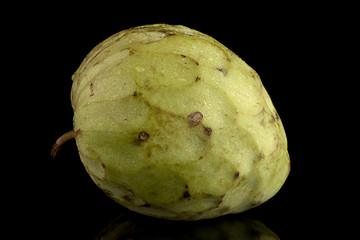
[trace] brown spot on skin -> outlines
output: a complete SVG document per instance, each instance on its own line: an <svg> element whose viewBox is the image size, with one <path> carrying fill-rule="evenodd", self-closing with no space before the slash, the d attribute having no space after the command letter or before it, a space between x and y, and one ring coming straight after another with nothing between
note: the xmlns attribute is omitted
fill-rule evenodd
<svg viewBox="0 0 360 240"><path fill-rule="evenodd" d="M140 92L135 91L132 95L132 96L137 97L141 97L142 95L142 93Z"/></svg>
<svg viewBox="0 0 360 240"><path fill-rule="evenodd" d="M271 118L270 122L275 122L276 121L276 117L273 115L271 115L272 120Z"/></svg>
<svg viewBox="0 0 360 240"><path fill-rule="evenodd" d="M275 119L278 120L280 118L277 112L275 114Z"/></svg>
<svg viewBox="0 0 360 240"><path fill-rule="evenodd" d="M224 78L227 74L227 70L226 70L222 68L216 67L217 70L221 72L224 76Z"/></svg>
<svg viewBox="0 0 360 240"><path fill-rule="evenodd" d="M200 155L199 160L203 159L203 156L201 156Z"/></svg>
<svg viewBox="0 0 360 240"><path fill-rule="evenodd" d="M183 195L183 198L190 198L190 193L187 191L185 191Z"/></svg>
<svg viewBox="0 0 360 240"><path fill-rule="evenodd" d="M149 134L145 132L140 132L139 136L139 140L144 141L148 140L149 138Z"/></svg>
<svg viewBox="0 0 360 240"><path fill-rule="evenodd" d="M217 203L215 208L218 208L222 202L223 200L223 195L221 198Z"/></svg>
<svg viewBox="0 0 360 240"><path fill-rule="evenodd" d="M129 51L129 56L134 54L135 52L135 50L133 49L127 48Z"/></svg>
<svg viewBox="0 0 360 240"><path fill-rule="evenodd" d="M260 152L259 155L259 160L262 160L265 156L263 152Z"/></svg>
<svg viewBox="0 0 360 240"><path fill-rule="evenodd" d="M131 198L125 195L123 198L124 200L128 202L132 202Z"/></svg>
<svg viewBox="0 0 360 240"><path fill-rule="evenodd" d="M150 135L147 133L142 131L142 132L139 133L138 137L133 140L133 143L138 146L140 146L142 142L143 142L149 139Z"/></svg>
<svg viewBox="0 0 360 240"><path fill-rule="evenodd" d="M261 204L263 203L260 201L254 201L249 203L249 208L253 208L260 205Z"/></svg>
<svg viewBox="0 0 360 240"><path fill-rule="evenodd" d="M250 74L252 78L257 78L257 73L253 71L250 71Z"/></svg>
<svg viewBox="0 0 360 240"><path fill-rule="evenodd" d="M198 82L201 78L197 76L195 80L195 82Z"/></svg>
<svg viewBox="0 0 360 240"><path fill-rule="evenodd" d="M93 83L90 83L90 96L94 96L94 94Z"/></svg>
<svg viewBox="0 0 360 240"><path fill-rule="evenodd" d="M197 67L199 64L196 60L192 58L182 54L180 54L181 57L185 59L185 58L193 62L193 64L194 62ZM186 62L185 63L186 65Z"/></svg>
<svg viewBox="0 0 360 240"><path fill-rule="evenodd" d="M239 178L239 172L236 172L234 178L237 179Z"/></svg>
<svg viewBox="0 0 360 240"><path fill-rule="evenodd" d="M230 209L231 208L226 206L224 207L219 208L220 213L223 214L228 213Z"/></svg>
<svg viewBox="0 0 360 240"><path fill-rule="evenodd" d="M265 107L264 109L264 106L259 114L265 114L266 112Z"/></svg>
<svg viewBox="0 0 360 240"><path fill-rule="evenodd" d="M188 120L191 127L193 127L199 124L200 124L201 121L203 117L203 114L200 112L195 112L193 113L188 116Z"/></svg>
<svg viewBox="0 0 360 240"><path fill-rule="evenodd" d="M211 136L212 130L211 128L205 127L204 128L204 132L207 136Z"/></svg>
<svg viewBox="0 0 360 240"><path fill-rule="evenodd" d="M109 190L105 189L103 189L104 193L111 198L114 199L113 193Z"/></svg>
<svg viewBox="0 0 360 240"><path fill-rule="evenodd" d="M146 202L145 204L141 206L145 207L151 207L151 204L147 203Z"/></svg>
<svg viewBox="0 0 360 240"><path fill-rule="evenodd" d="M272 119L271 122L277 122L275 121L279 120L279 116L277 112L275 112L275 117L272 113L271 115Z"/></svg>
<svg viewBox="0 0 360 240"><path fill-rule="evenodd" d="M168 34L164 37L169 37L177 35L174 33L166 33Z"/></svg>
<svg viewBox="0 0 360 240"><path fill-rule="evenodd" d="M103 163L101 163L102 168L105 169L106 167L107 166Z"/></svg>

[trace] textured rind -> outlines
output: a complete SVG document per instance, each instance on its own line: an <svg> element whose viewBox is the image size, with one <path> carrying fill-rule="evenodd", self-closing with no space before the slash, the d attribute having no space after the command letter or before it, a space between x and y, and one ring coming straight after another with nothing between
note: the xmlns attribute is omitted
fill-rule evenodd
<svg viewBox="0 0 360 240"><path fill-rule="evenodd" d="M183 26L157 24L138 27L122 31L103 41L90 52L73 76L73 84L71 98L74 111L74 128L77 132L76 140L82 162L95 183L117 202L134 211L161 218L191 220L216 217L224 214L241 212L261 204L273 196L280 189L288 175L290 167L286 136L280 119L257 73L231 51L211 37ZM200 111L202 117L196 125L189 122L189 115ZM146 140L139 138L139 133L146 133Z"/></svg>

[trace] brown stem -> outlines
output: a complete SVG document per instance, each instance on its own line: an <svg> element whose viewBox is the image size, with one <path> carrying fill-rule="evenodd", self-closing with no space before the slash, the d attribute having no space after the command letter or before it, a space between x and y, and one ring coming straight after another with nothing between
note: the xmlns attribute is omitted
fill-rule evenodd
<svg viewBox="0 0 360 240"><path fill-rule="evenodd" d="M73 130L67 132L57 139L51 150L51 155L54 159L57 153L60 149L63 144L71 139L75 138L76 134L77 133Z"/></svg>

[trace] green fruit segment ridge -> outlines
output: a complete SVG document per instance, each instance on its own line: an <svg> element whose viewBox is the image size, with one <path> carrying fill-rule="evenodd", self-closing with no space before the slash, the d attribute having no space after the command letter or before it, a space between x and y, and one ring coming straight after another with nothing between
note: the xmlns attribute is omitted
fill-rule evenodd
<svg viewBox="0 0 360 240"><path fill-rule="evenodd" d="M74 129L64 140L75 138L81 159L87 171L96 184L108 195L123 206L140 213L161 218L181 220L196 220L245 211L266 201L276 194L287 178L290 168L286 136L282 123L257 73L235 54L210 36L183 26L156 24L131 28L115 34L99 44L89 53L73 76L71 99L74 112ZM58 141L55 154L64 141Z"/></svg>

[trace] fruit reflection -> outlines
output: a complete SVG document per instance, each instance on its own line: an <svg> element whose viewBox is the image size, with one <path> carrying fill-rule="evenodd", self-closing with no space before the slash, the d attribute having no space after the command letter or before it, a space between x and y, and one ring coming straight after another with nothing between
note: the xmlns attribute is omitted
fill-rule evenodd
<svg viewBox="0 0 360 240"><path fill-rule="evenodd" d="M195 222L169 221L147 217L127 212L118 217L112 222L97 236L96 240L130 240L142 240L159 239L163 240L178 239L184 240L188 239L195 240L241 240L264 239L280 239L279 237L261 222L251 217L240 215L232 215L214 219L197 221Z"/></svg>

